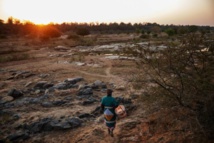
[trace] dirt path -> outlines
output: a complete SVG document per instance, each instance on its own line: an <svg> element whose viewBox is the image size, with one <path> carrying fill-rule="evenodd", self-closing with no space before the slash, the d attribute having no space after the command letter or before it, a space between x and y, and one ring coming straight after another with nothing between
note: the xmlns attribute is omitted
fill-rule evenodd
<svg viewBox="0 0 214 143"><path fill-rule="evenodd" d="M80 73L91 76L101 78L107 78L109 83L113 83L118 86L124 85L122 86L126 85L126 81L122 78L118 76L112 74L111 69L112 71L112 61L104 58L101 58L103 59L99 59L104 63L105 66L106 64L107 68L105 68L105 74L107 75L96 74L98 73L92 73L84 71L77 71Z"/></svg>

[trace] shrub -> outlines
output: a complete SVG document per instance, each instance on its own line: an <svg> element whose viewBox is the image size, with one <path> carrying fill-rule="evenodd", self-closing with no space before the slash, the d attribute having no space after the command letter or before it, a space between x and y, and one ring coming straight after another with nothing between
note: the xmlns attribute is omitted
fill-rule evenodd
<svg viewBox="0 0 214 143"><path fill-rule="evenodd" d="M67 38L67 39L78 40L81 38L76 34L70 34Z"/></svg>
<svg viewBox="0 0 214 143"><path fill-rule="evenodd" d="M88 29L84 28L79 28L76 30L76 34L79 35L83 36L91 34L90 33L90 31Z"/></svg>
<svg viewBox="0 0 214 143"><path fill-rule="evenodd" d="M170 28L169 28L164 31L170 36L172 36L176 34L175 30L174 30Z"/></svg>
<svg viewBox="0 0 214 143"><path fill-rule="evenodd" d="M0 56L0 63L8 62L13 61L17 61L29 59L29 55L25 53L23 54L12 54L8 55Z"/></svg>
<svg viewBox="0 0 214 143"><path fill-rule="evenodd" d="M213 108L214 94L214 80L213 82L214 76L213 77L214 69L214 52L207 50L203 49L207 47L204 42L204 36L200 37L194 34L191 34L185 37L185 42L181 42L180 46L176 46L170 43L168 44L168 48L160 50L154 50L154 49L138 47L137 50L130 47L127 51L129 55L132 51L132 55L138 58L137 65L140 70L139 74L144 73L148 76L140 77L143 78L147 77L146 82L150 81L150 82L156 85L154 89L148 88L147 90L151 95L156 96L164 96L170 98L175 101L181 106L186 107L194 111L198 116L199 123L201 124L202 128L206 132L207 136L211 137L214 132L214 112Z"/></svg>
<svg viewBox="0 0 214 143"><path fill-rule="evenodd" d="M41 26L43 27L39 27L38 31L39 37L42 41L45 41L51 39L49 38L53 38L60 37L61 36L61 32L55 27L51 26Z"/></svg>
<svg viewBox="0 0 214 143"><path fill-rule="evenodd" d="M146 34L142 34L140 37L140 38L145 39L149 39L150 36Z"/></svg>

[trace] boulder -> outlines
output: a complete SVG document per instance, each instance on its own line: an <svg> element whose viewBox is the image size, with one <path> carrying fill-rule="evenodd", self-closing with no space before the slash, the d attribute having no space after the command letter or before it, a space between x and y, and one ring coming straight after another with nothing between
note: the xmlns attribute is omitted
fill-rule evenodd
<svg viewBox="0 0 214 143"><path fill-rule="evenodd" d="M107 85L103 82L99 80L97 80L90 86L94 89L96 89L103 88L101 89L106 88L107 88Z"/></svg>
<svg viewBox="0 0 214 143"><path fill-rule="evenodd" d="M84 79L81 77L78 77L74 78L69 78L64 81L64 82L72 84L76 84L78 82L82 81Z"/></svg>
<svg viewBox="0 0 214 143"><path fill-rule="evenodd" d="M63 122L53 122L53 120L50 124L50 125L53 129L58 130L70 129L71 127L70 123L65 121Z"/></svg>
<svg viewBox="0 0 214 143"><path fill-rule="evenodd" d="M47 89L54 86L54 84L52 83L46 83L48 84L44 84L43 88L46 89Z"/></svg>
<svg viewBox="0 0 214 143"><path fill-rule="evenodd" d="M76 128L80 126L81 126L82 122L82 120L78 118L74 117L75 118L70 118L67 120L71 126L72 128Z"/></svg>
<svg viewBox="0 0 214 143"><path fill-rule="evenodd" d="M78 86L75 84L74 84L67 82L62 82L60 83L59 83L53 86L54 89L63 90L69 89L70 88L74 88ZM50 89L50 88L49 87L49 89Z"/></svg>
<svg viewBox="0 0 214 143"><path fill-rule="evenodd" d="M37 83L36 84L34 87L34 89L47 89L54 86L54 84L53 83L49 83L46 81L40 81Z"/></svg>
<svg viewBox="0 0 214 143"><path fill-rule="evenodd" d="M86 84L80 84L78 87L78 89L79 91L87 88L91 88L92 87Z"/></svg>
<svg viewBox="0 0 214 143"><path fill-rule="evenodd" d="M88 87L89 88L82 89L79 91L78 96L92 95L93 93L93 92L92 88Z"/></svg>
<svg viewBox="0 0 214 143"><path fill-rule="evenodd" d="M34 87L34 89L43 89L45 84L49 83L46 81L40 81L37 83L36 84Z"/></svg>
<svg viewBox="0 0 214 143"><path fill-rule="evenodd" d="M15 99L20 97L24 95L23 94L21 91L15 89L11 89L8 93L8 96L11 96Z"/></svg>
<svg viewBox="0 0 214 143"><path fill-rule="evenodd" d="M63 120L63 121L50 118L43 118L45 119L40 119L40 120L33 123L29 125L24 126L24 129L30 131L30 133L39 133L45 131L60 130L76 128L80 126L81 126L82 122L82 120L78 118L70 118Z"/></svg>
<svg viewBox="0 0 214 143"><path fill-rule="evenodd" d="M49 129L53 129L50 127L49 128L46 126L49 126L48 124L52 121L54 120L51 118L45 118L43 119L42 119L33 123L29 125L26 125L24 128L28 130L32 133L37 133L48 130Z"/></svg>

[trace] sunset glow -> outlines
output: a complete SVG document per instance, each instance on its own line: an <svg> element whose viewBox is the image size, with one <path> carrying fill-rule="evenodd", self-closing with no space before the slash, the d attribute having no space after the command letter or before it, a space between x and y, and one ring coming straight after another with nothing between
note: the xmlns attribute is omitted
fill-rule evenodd
<svg viewBox="0 0 214 143"><path fill-rule="evenodd" d="M185 24L206 25L210 25L214 26L214 0L122 0L67 0L0 0L1 7L0 14L0 19L7 20L7 18L11 16L18 19L23 20L28 20L38 24L46 24L52 22L56 23L71 22L113 22L129 22L133 23L140 22L156 22L162 24Z"/></svg>

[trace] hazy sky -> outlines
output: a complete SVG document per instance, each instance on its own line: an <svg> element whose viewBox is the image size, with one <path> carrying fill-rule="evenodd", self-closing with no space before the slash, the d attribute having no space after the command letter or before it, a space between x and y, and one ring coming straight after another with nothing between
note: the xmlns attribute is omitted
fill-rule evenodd
<svg viewBox="0 0 214 143"><path fill-rule="evenodd" d="M17 18L21 20L29 20L36 23L44 23L55 22L59 23L66 22L107 22L124 22L126 23L130 22L132 23L155 22L159 24L165 24L200 25L209 25L214 26L214 0L0 0L0 19L6 20L10 16Z"/></svg>

